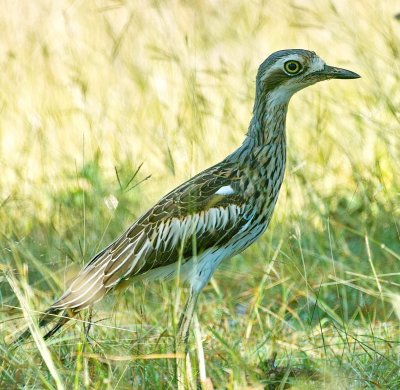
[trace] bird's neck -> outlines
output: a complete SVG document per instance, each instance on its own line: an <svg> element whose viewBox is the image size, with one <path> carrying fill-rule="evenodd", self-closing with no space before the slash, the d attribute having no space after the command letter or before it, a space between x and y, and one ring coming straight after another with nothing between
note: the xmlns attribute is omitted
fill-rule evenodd
<svg viewBox="0 0 400 390"><path fill-rule="evenodd" d="M246 137L242 145L228 157L229 160L244 159L251 155L254 150L260 149L260 147L286 143L286 136L285 132L287 111L288 107L289 99L280 99L270 93L268 96L256 96L256 98L253 110L253 114Z"/></svg>
<svg viewBox="0 0 400 390"><path fill-rule="evenodd" d="M287 99L281 99L273 94L268 94L263 98L257 96L255 102L253 110L253 116L250 123L247 136L254 139L256 146L266 145L270 143L280 142L285 140L285 136L286 118L289 100Z"/></svg>

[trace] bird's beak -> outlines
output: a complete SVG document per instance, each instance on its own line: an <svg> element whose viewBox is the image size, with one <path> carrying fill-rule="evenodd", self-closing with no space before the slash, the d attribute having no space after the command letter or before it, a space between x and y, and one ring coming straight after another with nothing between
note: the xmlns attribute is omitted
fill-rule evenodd
<svg viewBox="0 0 400 390"><path fill-rule="evenodd" d="M326 79L354 79L362 77L356 73L349 70L344 69L330 66L329 65L325 65L323 69L320 71L316 72L317 74L323 76L325 80Z"/></svg>

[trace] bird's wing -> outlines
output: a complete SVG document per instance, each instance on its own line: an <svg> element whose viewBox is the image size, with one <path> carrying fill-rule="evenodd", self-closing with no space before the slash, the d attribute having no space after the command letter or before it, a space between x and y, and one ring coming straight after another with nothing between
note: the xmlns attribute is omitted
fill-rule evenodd
<svg viewBox="0 0 400 390"><path fill-rule="evenodd" d="M69 288L52 307L81 309L98 300L108 291L121 281L159 267L167 266L179 260L183 261L211 247L223 245L247 223L244 211L245 199L239 188L240 181L238 172L233 166L212 167L189 180L165 196L141 217L118 239L98 254L89 262L72 283Z"/></svg>

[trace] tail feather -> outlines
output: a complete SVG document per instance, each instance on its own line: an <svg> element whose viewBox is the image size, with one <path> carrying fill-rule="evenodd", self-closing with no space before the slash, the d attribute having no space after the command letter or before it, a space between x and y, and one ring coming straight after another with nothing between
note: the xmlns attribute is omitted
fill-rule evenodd
<svg viewBox="0 0 400 390"><path fill-rule="evenodd" d="M69 313L64 312L62 316L57 322L43 337L46 340L51 337L63 326L74 316L70 316L66 315Z"/></svg>
<svg viewBox="0 0 400 390"><path fill-rule="evenodd" d="M70 284L68 289L64 293L39 319L39 328L44 327L53 322L57 321L51 329L44 335L44 340L52 336L66 323L80 311L89 307L104 297L111 288L106 287L103 282L104 272L107 263L105 260L100 267L92 260L76 277ZM12 343L18 345L31 336L30 330L27 329ZM103 254L104 251L94 258L95 261L99 256Z"/></svg>
<svg viewBox="0 0 400 390"><path fill-rule="evenodd" d="M75 316L76 312L71 310L67 310L51 307L40 317L39 323L39 328L42 328L57 320L56 324L42 337L45 339L47 339L52 336L64 325L72 318ZM18 346L27 340L31 336L31 332L28 327L23 333L16 338L12 343L14 346Z"/></svg>

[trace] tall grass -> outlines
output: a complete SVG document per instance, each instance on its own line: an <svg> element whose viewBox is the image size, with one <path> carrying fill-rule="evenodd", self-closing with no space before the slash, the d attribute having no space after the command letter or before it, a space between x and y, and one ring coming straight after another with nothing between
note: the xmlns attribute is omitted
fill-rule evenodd
<svg viewBox="0 0 400 390"><path fill-rule="evenodd" d="M350 68L363 76L359 81L321 83L294 96L288 116L288 170L269 232L247 251L222 265L200 298L196 330L189 343L194 379L199 368L204 387L233 389L252 388L399 388L400 244L400 23L393 16L400 11L395 1L348 2L343 0L298 2L264 1L56 1L3 1L0 22L0 223L0 322L1 339L8 338L27 323L35 330L34 318L62 293L66 281L98 250L123 231L138 215L174 186L223 157L239 145L247 129L253 104L255 74L259 63L275 49L298 47L314 50L330 64ZM75 389L176 388L173 332L184 292L173 282L138 285L95 306L92 318L85 314L44 345L37 333L33 341L13 351L0 340L0 388L60 388ZM94 322L87 340L84 335L85 320Z"/></svg>

